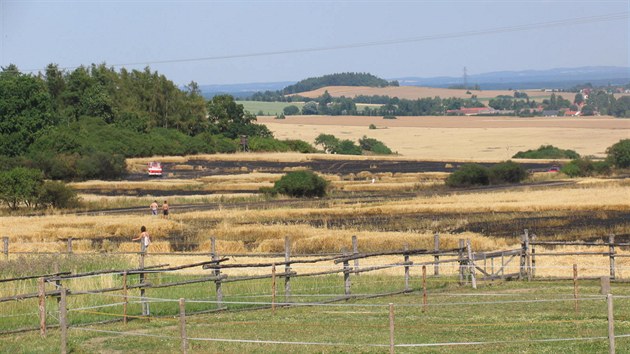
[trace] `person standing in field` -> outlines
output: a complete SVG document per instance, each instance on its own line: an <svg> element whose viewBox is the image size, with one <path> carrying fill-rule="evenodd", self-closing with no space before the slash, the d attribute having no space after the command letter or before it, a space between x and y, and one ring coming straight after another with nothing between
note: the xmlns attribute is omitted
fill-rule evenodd
<svg viewBox="0 0 630 354"><path fill-rule="evenodd" d="M157 200L154 200L154 202L150 204L150 209L153 216L157 216L158 214L158 205Z"/></svg>
<svg viewBox="0 0 630 354"><path fill-rule="evenodd" d="M166 200L165 200L162 206L163 216L164 218L168 218L169 212L169 206Z"/></svg>
<svg viewBox="0 0 630 354"><path fill-rule="evenodd" d="M131 240L134 241L140 240L141 244L141 250L146 251L151 242L150 240L150 236L145 226L141 226L141 232L139 236Z"/></svg>

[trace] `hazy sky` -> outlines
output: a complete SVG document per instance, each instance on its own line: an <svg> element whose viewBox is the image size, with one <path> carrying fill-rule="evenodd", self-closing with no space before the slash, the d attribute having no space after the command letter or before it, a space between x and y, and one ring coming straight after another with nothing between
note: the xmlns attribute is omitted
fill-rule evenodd
<svg viewBox="0 0 630 354"><path fill-rule="evenodd" d="M585 66L629 66L629 20L630 0L554 1L515 1L505 0L483 1L412 1L202 1L58 1L0 0L0 67L15 63L21 71L42 69L51 62L69 68L93 63L124 64L129 69L141 69L147 65L180 85L195 80L200 84L219 84L300 80L309 77L338 72L369 72L384 78L411 76L461 76L465 66L470 75L493 71L542 69Z"/></svg>

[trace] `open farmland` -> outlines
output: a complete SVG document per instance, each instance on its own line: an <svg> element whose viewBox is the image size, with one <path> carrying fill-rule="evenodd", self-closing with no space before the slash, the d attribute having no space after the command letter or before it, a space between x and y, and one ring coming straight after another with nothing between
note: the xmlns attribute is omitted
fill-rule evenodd
<svg viewBox="0 0 630 354"><path fill-rule="evenodd" d="M350 139L355 141L364 136L380 140L397 153L409 158L439 160L497 161L510 159L517 152L537 148L542 145L553 145L560 148L574 150L581 155L603 157L607 148L620 140L630 138L630 120L610 117L576 118L525 118L503 117L401 117L395 119L383 119L379 117L349 116L290 116L283 120L277 120L270 117L259 117L258 122L266 125L278 139L301 139L312 143L317 136L322 133L334 135L341 139ZM373 124L379 129L369 129L369 124Z"/></svg>
<svg viewBox="0 0 630 354"><path fill-rule="evenodd" d="M300 93L298 95L311 98L316 98L322 95L327 91L332 97L355 97L360 95L369 96L384 96L397 97L401 99L409 99L432 98L436 97L447 98L451 97L460 98L471 98L472 95L476 95L480 100L487 100L501 95L514 96L514 90L472 90L407 86L371 87L349 86L328 86L319 89ZM553 92L547 92L540 90L523 90L532 100L541 101L550 97ZM569 92L555 92L555 94L571 101L575 98L575 93ZM617 98L624 94L616 94Z"/></svg>

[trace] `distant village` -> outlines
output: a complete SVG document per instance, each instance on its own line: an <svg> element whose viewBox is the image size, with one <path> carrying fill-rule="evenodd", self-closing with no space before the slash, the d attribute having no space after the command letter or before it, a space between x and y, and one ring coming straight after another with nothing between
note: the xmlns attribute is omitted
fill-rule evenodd
<svg viewBox="0 0 630 354"><path fill-rule="evenodd" d="M523 108L518 110L512 109L496 109L492 107L492 99L487 106L479 107L463 107L459 109L446 110L447 115L463 115L467 116L484 115L521 115L525 114L534 116L553 117L562 116L569 117L608 114L608 112L601 113L596 105L588 110L583 108L594 105L588 100L593 94L620 95L630 95L630 89L627 84L625 87L617 87L597 88L587 87L569 91L553 89L541 89L540 92L551 93L551 100L555 99L566 100L555 93L562 93L575 92L575 98L568 107L563 107L555 109L550 108L549 100L546 99L532 107ZM526 98L529 103L529 99L527 92L531 93L536 91L522 91L514 90L514 97L506 96L499 96L496 98L507 98L515 100Z"/></svg>

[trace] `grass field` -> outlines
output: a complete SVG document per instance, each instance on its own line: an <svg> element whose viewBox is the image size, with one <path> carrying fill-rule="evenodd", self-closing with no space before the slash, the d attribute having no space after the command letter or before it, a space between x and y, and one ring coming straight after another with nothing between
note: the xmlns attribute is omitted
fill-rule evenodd
<svg viewBox="0 0 630 354"><path fill-rule="evenodd" d="M304 104L303 102L272 102L250 101L237 101L238 104L242 104L245 110L251 113L256 115L267 116L273 116L280 115L285 107L292 105L294 105L301 109Z"/></svg>
<svg viewBox="0 0 630 354"><path fill-rule="evenodd" d="M270 308L252 311L232 311L187 316L186 327L190 353L239 352L274 353L282 352L319 353L358 352L380 353L388 351L390 338L389 303L393 304L394 318L394 342L398 353L426 352L457 352L582 353L606 352L608 348L606 299L598 294L599 286L595 281L580 281L579 286L579 308L576 312L572 282L498 282L481 284L476 291L467 286L458 286L452 278L427 278L427 305L423 306L422 280L415 274L411 283L414 292L409 294L317 305L319 299L339 294L341 278L328 276L318 280L306 280L293 284L294 302L312 305L278 308L274 314ZM120 318L121 306L108 307L97 310L80 310L87 304L74 297L69 297L69 351L77 353L110 352L144 352L167 353L179 351L181 346L177 302L160 300L187 298L186 313L216 308L213 291L208 292L208 286L187 286L175 291L151 292L147 295L155 299L150 308L154 317L149 320L135 319L125 326L121 323L86 326L81 323ZM59 351L60 331L49 328L47 338L42 338L37 331L0 336L0 352L54 353ZM270 290L268 281L256 283L248 288L231 288L226 295L226 305L235 310L247 305L237 304L246 301L252 306L270 306ZM614 301L615 333L618 352L625 352L630 343L624 335L630 334L630 299L619 295ZM401 289L402 278L362 276L352 282L358 293L369 289L370 293ZM628 284L616 283L611 292L624 295L629 289ZM47 306L53 315L58 307L52 300ZM139 313L139 304L132 304L130 308L131 313ZM37 325L35 316L29 324ZM104 301L115 302L115 297Z"/></svg>

